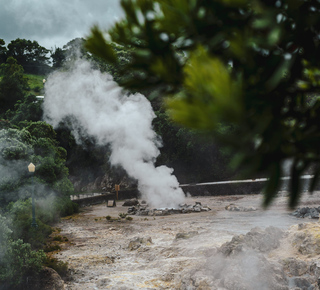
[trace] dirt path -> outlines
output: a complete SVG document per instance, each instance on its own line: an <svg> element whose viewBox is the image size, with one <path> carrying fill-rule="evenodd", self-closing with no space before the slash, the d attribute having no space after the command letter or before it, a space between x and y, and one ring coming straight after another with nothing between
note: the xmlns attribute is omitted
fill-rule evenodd
<svg viewBox="0 0 320 290"><path fill-rule="evenodd" d="M127 208L122 206L121 202L117 202L117 207L108 207L104 204L86 208L76 217L62 220L58 227L62 230L60 234L67 237L71 243L65 245L62 251L57 254L58 258L68 263L71 270L72 280L65 283L65 289L79 290L84 289L180 289L180 274L187 269L191 269L206 262L206 257L224 243L231 240L234 235L244 234L254 227L266 228L270 225L284 229L302 222L290 215L287 209L287 199L285 194L280 195L266 212L260 207L262 199L261 195L187 198L185 203L192 204L198 201L209 206L213 210L205 212L153 217L133 216L133 220L107 221L105 217L109 215L113 218L118 218L120 213L127 213ZM318 192L311 196L305 195L301 204L320 205L320 193ZM229 211L224 208L232 203L245 208L256 207L257 211Z"/></svg>

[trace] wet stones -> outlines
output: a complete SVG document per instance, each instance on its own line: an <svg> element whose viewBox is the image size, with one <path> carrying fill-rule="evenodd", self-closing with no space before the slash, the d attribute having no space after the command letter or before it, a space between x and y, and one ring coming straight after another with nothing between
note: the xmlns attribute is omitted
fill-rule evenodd
<svg viewBox="0 0 320 290"><path fill-rule="evenodd" d="M150 209L147 204L142 205L138 204L139 205L129 207L127 212L129 215L150 216L162 216L174 214L190 213L195 212L199 212L208 211L212 210L206 205L203 205L199 202L195 202L195 204L193 205L181 204L176 208L162 208Z"/></svg>
<svg viewBox="0 0 320 290"><path fill-rule="evenodd" d="M299 208L292 213L290 214L298 218L303 218L318 219L319 217L320 210L320 206L316 208L312 208L306 207Z"/></svg>
<svg viewBox="0 0 320 290"><path fill-rule="evenodd" d="M238 206L234 204L231 204L225 207L225 209L229 211L239 211L243 212L254 211L258 210L254 207L246 207Z"/></svg>
<svg viewBox="0 0 320 290"><path fill-rule="evenodd" d="M135 198L127 200L123 203L122 207L123 206L131 206L129 207L139 205L139 201Z"/></svg>

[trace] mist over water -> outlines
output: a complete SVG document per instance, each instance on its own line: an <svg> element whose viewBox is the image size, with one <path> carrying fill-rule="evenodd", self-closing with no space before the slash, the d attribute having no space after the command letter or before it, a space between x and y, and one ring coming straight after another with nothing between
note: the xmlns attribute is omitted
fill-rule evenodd
<svg viewBox="0 0 320 290"><path fill-rule="evenodd" d="M163 166L155 167L154 164L160 152L158 148L162 145L160 139L152 129L152 121L155 117L151 104L142 94L124 95L121 89L113 80L111 76L92 69L90 63L80 60L75 63L74 67L67 71L54 72L49 77L46 83L44 105L44 117L46 121L56 127L63 121L67 120L75 136L83 135L89 137L93 137L98 145L110 145L112 152L110 159L111 165L121 165L129 175L138 181L138 187L144 199L145 197L150 205L156 207L173 207L184 201L184 193L179 187L179 183L173 174L173 169ZM82 138L77 138L78 143Z"/></svg>

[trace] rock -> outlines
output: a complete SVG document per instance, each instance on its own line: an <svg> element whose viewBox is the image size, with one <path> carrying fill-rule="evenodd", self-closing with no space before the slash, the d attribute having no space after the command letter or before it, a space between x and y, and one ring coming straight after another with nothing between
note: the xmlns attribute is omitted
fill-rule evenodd
<svg viewBox="0 0 320 290"><path fill-rule="evenodd" d="M319 236L320 228L320 224L318 223L307 223L302 227L303 226L298 226L298 231L292 231L289 235L288 239L290 242L292 247L300 254L311 257L318 255L320 255L320 234Z"/></svg>
<svg viewBox="0 0 320 290"><path fill-rule="evenodd" d="M309 207L306 207L302 208L299 210L301 215L304 215L308 213L309 211Z"/></svg>
<svg viewBox="0 0 320 290"><path fill-rule="evenodd" d="M152 240L151 237L144 238L138 237L133 240L129 242L128 249L131 251L135 250L141 247L141 245L150 245L152 244Z"/></svg>
<svg viewBox="0 0 320 290"><path fill-rule="evenodd" d="M315 277L318 277L320 280L320 261L316 260L316 261L311 262L310 269L310 274Z"/></svg>
<svg viewBox="0 0 320 290"><path fill-rule="evenodd" d="M195 206L194 209L195 212L201 212L201 208L199 206Z"/></svg>
<svg viewBox="0 0 320 290"><path fill-rule="evenodd" d="M99 279L96 284L97 286L105 288L107 286L112 282L112 280L108 278L101 278L103 279Z"/></svg>
<svg viewBox="0 0 320 290"><path fill-rule="evenodd" d="M175 239L187 239L195 236L199 233L196 231L189 231L191 232L183 233L185 232L177 233Z"/></svg>
<svg viewBox="0 0 320 290"><path fill-rule="evenodd" d="M135 215L136 214L138 209L134 206L130 207L129 206L127 213L131 215Z"/></svg>
<svg viewBox="0 0 320 290"><path fill-rule="evenodd" d="M190 290L205 289L219 289L224 290L229 289L246 290L269 289L288 290L288 282L284 273L278 264L269 262L263 255L251 250L244 253L238 253L227 258L225 257L219 252L207 257L205 264L198 264L198 266L190 270L187 269L178 276L177 279L181 279L180 284L178 289L186 289Z"/></svg>
<svg viewBox="0 0 320 290"><path fill-rule="evenodd" d="M28 279L26 285L26 289L41 290L63 290L65 289L64 282L58 273L53 269L48 267L44 267L42 271L37 275L39 276L32 277L28 277Z"/></svg>
<svg viewBox="0 0 320 290"><path fill-rule="evenodd" d="M297 287L299 289L311 290L315 289L307 279L302 277L295 277L290 279L289 280L289 287L294 288L292 287Z"/></svg>
<svg viewBox="0 0 320 290"><path fill-rule="evenodd" d="M307 207L302 207L304 208L299 208L291 214L291 215L295 216L299 218L307 218L318 219L319 217L320 207L311 208Z"/></svg>
<svg viewBox="0 0 320 290"><path fill-rule="evenodd" d="M196 202L195 205L180 204L178 208L153 209L146 208L148 207L146 206L141 206L139 203L136 207L132 207L128 208L128 214L134 214L142 216L163 216L173 214L189 213L194 212L208 211L211 210L207 205L202 206L200 202Z"/></svg>
<svg viewBox="0 0 320 290"><path fill-rule="evenodd" d="M300 259L292 258L294 257L290 257L282 261L284 268L285 272L289 274L291 276L299 276L303 275L307 273L309 269L309 265L304 261Z"/></svg>
<svg viewBox="0 0 320 290"><path fill-rule="evenodd" d="M250 231L245 235L234 236L231 241L224 244L220 247L220 252L227 256L251 249L257 250L261 252L266 253L276 248L280 245L280 241L283 235L283 231L277 228L271 226L263 230L257 227Z"/></svg>
<svg viewBox="0 0 320 290"><path fill-rule="evenodd" d="M317 209L315 208L314 208L310 210L310 217L313 218L318 219L319 217L319 213Z"/></svg>
<svg viewBox="0 0 320 290"><path fill-rule="evenodd" d="M231 211L241 211L245 212L252 211L256 211L257 209L253 207L248 207L248 208L235 205L236 204L231 204L227 206L226 205L225 209Z"/></svg>
<svg viewBox="0 0 320 290"><path fill-rule="evenodd" d="M123 206L131 206L129 207L139 205L139 201L135 198L127 200L123 203L122 207Z"/></svg>

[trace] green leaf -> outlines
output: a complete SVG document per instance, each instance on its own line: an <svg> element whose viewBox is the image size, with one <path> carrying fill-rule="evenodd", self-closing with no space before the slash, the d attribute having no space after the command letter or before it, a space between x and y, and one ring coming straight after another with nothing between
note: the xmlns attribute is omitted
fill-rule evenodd
<svg viewBox="0 0 320 290"><path fill-rule="evenodd" d="M242 95L241 82L233 79L227 66L218 58L210 56L203 47L198 47L198 49L192 53L189 62L184 69L185 76L184 85L186 93L182 93L167 101L167 105L171 116L174 120L178 122L194 128L209 130L215 129L220 121L235 122L241 118L242 108L240 100Z"/></svg>
<svg viewBox="0 0 320 290"><path fill-rule="evenodd" d="M86 49L97 56L102 58L111 63L117 63L117 59L114 51L111 46L107 43L102 33L97 26L94 26L91 30L91 34L89 38L87 40L85 45Z"/></svg>
<svg viewBox="0 0 320 290"><path fill-rule="evenodd" d="M264 208L265 208L270 205L271 202L277 193L278 189L279 189L281 172L281 167L279 163L273 163L270 167L270 177L268 181L264 190L264 200L263 204Z"/></svg>

